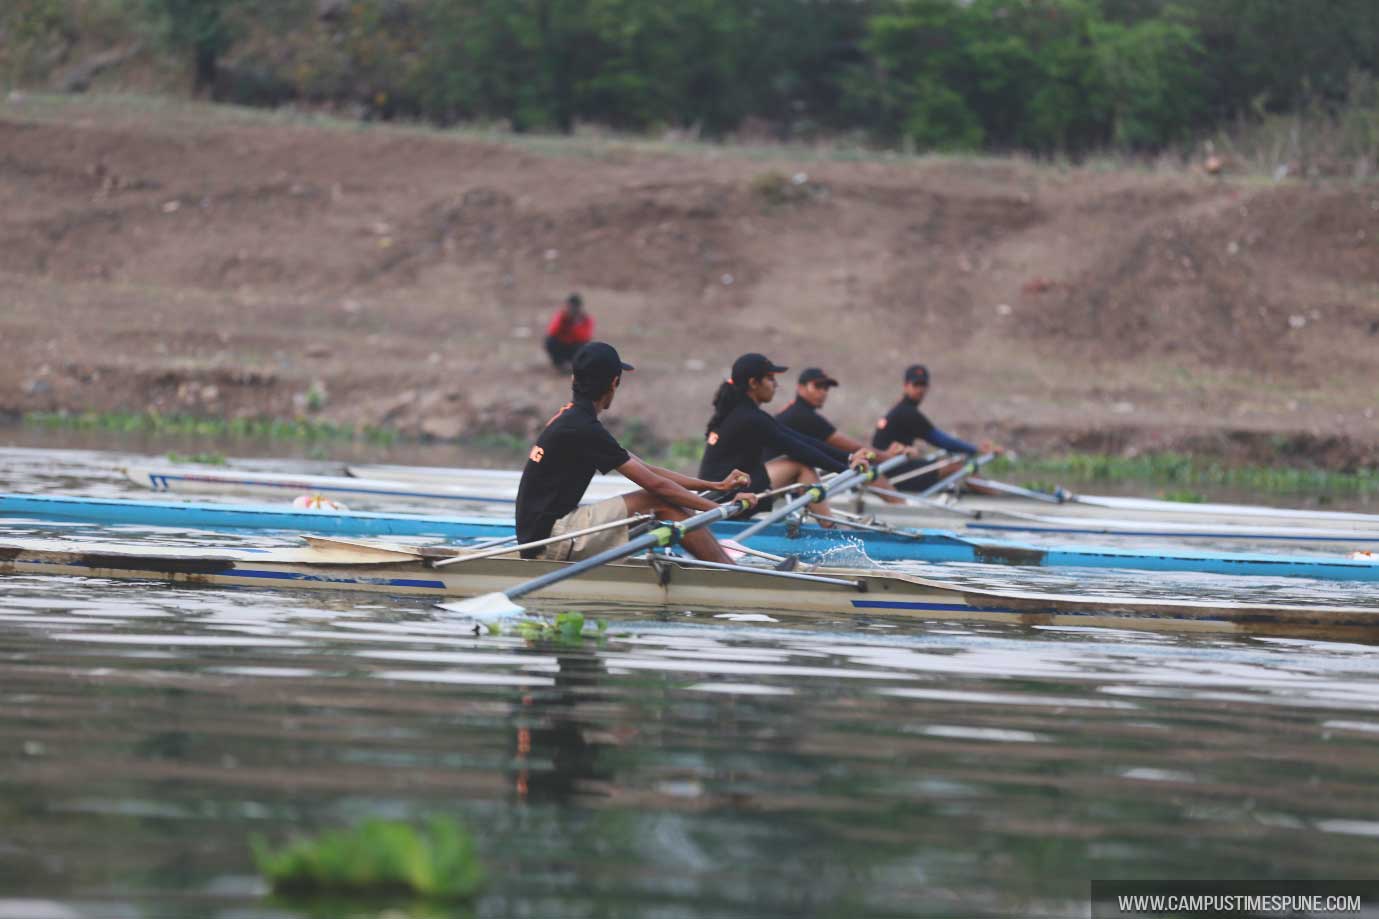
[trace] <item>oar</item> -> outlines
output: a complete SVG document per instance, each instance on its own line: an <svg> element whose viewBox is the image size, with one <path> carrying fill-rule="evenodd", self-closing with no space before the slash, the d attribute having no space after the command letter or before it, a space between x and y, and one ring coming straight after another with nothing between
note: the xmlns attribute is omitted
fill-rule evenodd
<svg viewBox="0 0 1379 919"><path fill-rule="evenodd" d="M907 471L890 478L891 484L896 485L939 469L952 462L953 458L950 454L943 454L936 459L915 469ZM873 491L879 490L873 487Z"/></svg>
<svg viewBox="0 0 1379 919"><path fill-rule="evenodd" d="M871 532L876 532L913 540L923 539L925 534L911 530L903 530L889 525L860 521L851 521L844 518L810 512L815 519L823 521L828 521L842 527L848 527Z"/></svg>
<svg viewBox="0 0 1379 919"><path fill-rule="evenodd" d="M982 478L970 478L970 484L1006 494L1034 499L1040 501L1059 504L1079 500L1078 496L1058 486L1054 492L1043 492Z"/></svg>
<svg viewBox="0 0 1379 919"><path fill-rule="evenodd" d="M906 493L890 489L873 486L867 488L869 493L885 497L892 497L901 499L910 506L927 508L939 512L949 513L966 518L979 518L983 512L956 507L939 500L921 497L916 493Z"/></svg>
<svg viewBox="0 0 1379 919"><path fill-rule="evenodd" d="M645 549L670 546L680 541L684 534L736 515L750 506L748 501L735 501L700 513L683 521L663 523L645 534L613 548L499 592L494 592L454 603L438 604L440 608L480 618L493 618L521 614L525 609L513 601L519 597L601 566L636 554Z"/></svg>
<svg viewBox="0 0 1379 919"><path fill-rule="evenodd" d="M470 552L451 558L436 562L434 567L441 567L468 561L500 556L540 547L623 526L629 526L652 518L651 514L639 514L625 518L523 544L510 546L499 544L493 547L482 547L482 551ZM515 536L502 541L503 543L515 541Z"/></svg>
<svg viewBox="0 0 1379 919"><path fill-rule="evenodd" d="M995 455L994 453L987 453L972 459L960 469L920 492L920 497L928 497L950 488L958 482L971 477L980 467L993 459Z"/></svg>
<svg viewBox="0 0 1379 919"><path fill-rule="evenodd" d="M799 508L826 500L829 495L847 491L865 483L873 481L880 475L906 461L907 457L898 455L864 471L850 470L839 474L826 482L821 481L810 486L800 495L734 536L738 542L742 542L774 523L782 519Z"/></svg>

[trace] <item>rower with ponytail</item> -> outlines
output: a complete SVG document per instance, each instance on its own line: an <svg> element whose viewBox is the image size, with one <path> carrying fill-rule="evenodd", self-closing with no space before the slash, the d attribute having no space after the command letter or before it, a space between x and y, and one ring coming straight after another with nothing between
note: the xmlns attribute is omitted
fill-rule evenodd
<svg viewBox="0 0 1379 919"><path fill-rule="evenodd" d="M715 394L713 401L713 413L706 427L706 436L721 426L729 414L740 405L746 403L749 399L747 392L747 380L739 380L733 376L721 383Z"/></svg>
<svg viewBox="0 0 1379 919"><path fill-rule="evenodd" d="M788 370L758 352L741 355L734 363L729 377L716 391L713 402L713 413L706 427L706 446L699 470L701 479L718 478L712 471L740 469L750 474L752 491L760 492L795 482L810 484L818 481L817 468L839 473L855 462L866 463L865 450L852 456L810 436L796 432L784 426L760 407L775 397L776 374ZM774 462L769 473L764 459L784 453L789 462ZM820 513L828 513L826 505L819 504L811 508ZM759 510L769 509L769 500L758 505Z"/></svg>

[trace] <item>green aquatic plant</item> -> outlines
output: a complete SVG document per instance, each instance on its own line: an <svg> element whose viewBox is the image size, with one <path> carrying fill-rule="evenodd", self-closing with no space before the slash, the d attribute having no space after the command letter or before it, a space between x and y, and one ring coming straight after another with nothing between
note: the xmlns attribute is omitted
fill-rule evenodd
<svg viewBox="0 0 1379 919"><path fill-rule="evenodd" d="M1193 491L1181 489L1164 491L1161 495L1162 499L1170 502L1189 503L1204 503L1206 499L1202 494Z"/></svg>
<svg viewBox="0 0 1379 919"><path fill-rule="evenodd" d="M578 644L584 641L586 621L584 615L576 611L558 613L554 620L540 619L523 619L516 622L515 631L520 637L532 641L549 641L568 644ZM601 636L608 628L605 620L596 620L593 624L596 634Z"/></svg>
<svg viewBox="0 0 1379 919"><path fill-rule="evenodd" d="M1071 453L1040 457L1023 457L1017 461L1002 458L994 461L984 469L983 474L995 478L1017 479L1031 489L1052 491L1049 478L1078 482L1136 482L1179 487L1179 495L1207 487L1243 489L1266 494L1340 494L1363 495L1379 493L1379 469L1363 468L1350 472L1334 472L1321 469L1228 464L1218 459L1168 452L1127 457L1085 453Z"/></svg>
<svg viewBox="0 0 1379 919"><path fill-rule="evenodd" d="M434 817L421 829L400 821L372 820L351 828L327 832L313 838L296 840L275 851L261 836L250 839L255 865L276 893L285 894L380 894L405 893L433 899L460 900L472 898L482 887L486 877L470 832L454 818Z"/></svg>
<svg viewBox="0 0 1379 919"><path fill-rule="evenodd" d="M257 418L225 418L189 415L167 415L154 411L137 413L119 412L30 412L22 417L26 425L55 429L107 431L121 433L147 433L217 437L307 441L362 439L372 444L389 445L397 441L398 434L390 429L366 427L357 431L353 426L306 419Z"/></svg>

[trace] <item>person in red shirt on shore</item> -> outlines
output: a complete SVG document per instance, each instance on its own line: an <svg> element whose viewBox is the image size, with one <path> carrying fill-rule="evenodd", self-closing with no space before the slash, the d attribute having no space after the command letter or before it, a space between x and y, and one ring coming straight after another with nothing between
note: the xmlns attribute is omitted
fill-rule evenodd
<svg viewBox="0 0 1379 919"><path fill-rule="evenodd" d="M554 367L559 370L568 370L575 352L592 339L594 326L593 318L583 311L582 297L577 293L572 293L561 308L552 318L548 326L545 347Z"/></svg>

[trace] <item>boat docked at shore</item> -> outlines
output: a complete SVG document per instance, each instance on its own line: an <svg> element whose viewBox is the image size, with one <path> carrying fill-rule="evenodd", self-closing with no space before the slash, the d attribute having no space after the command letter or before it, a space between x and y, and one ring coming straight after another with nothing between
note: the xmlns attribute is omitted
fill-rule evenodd
<svg viewBox="0 0 1379 919"><path fill-rule="evenodd" d="M970 536L937 529L912 530L834 529L777 522L746 541L754 549L778 555L797 555L809 559L827 558L841 550L860 549L869 560L1000 564L1068 568L1104 568L1278 577L1300 577L1344 581L1379 581L1379 561L1332 555L1240 553L1171 547L1151 548L1086 545L1043 545ZM267 505L238 505L52 496L0 495L0 517L205 529L288 530L338 536L416 536L450 540L493 540L514 535L511 518L478 516L460 517L300 509ZM724 520L711 527L718 538L736 539L750 523Z"/></svg>
<svg viewBox="0 0 1379 919"><path fill-rule="evenodd" d="M540 601L587 604L623 604L693 610L784 611L846 617L886 615L1051 626L1080 626L1177 631L1207 631L1374 642L1379 640L1379 608L1244 603L1219 600L1181 600L983 590L907 574L869 569L819 568L806 574L716 566L655 554L647 559L611 563L557 582L539 592ZM458 550L317 540L301 548L170 548L131 543L36 539L4 539L0 541L0 574L159 580L180 584L287 589L344 590L439 598L484 595L519 582L556 573L571 563L503 558L454 561Z"/></svg>

